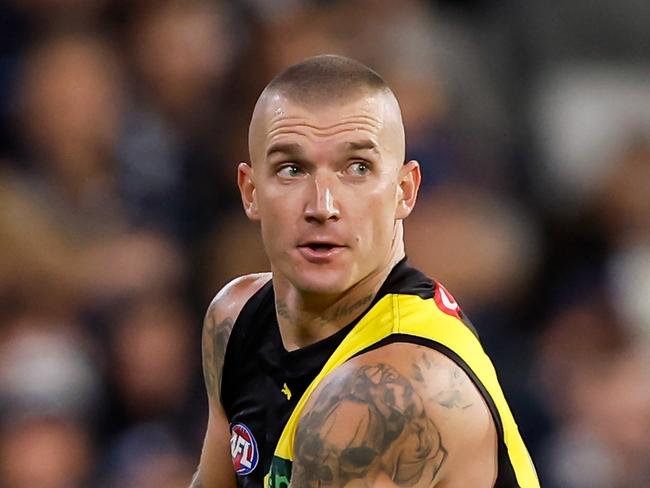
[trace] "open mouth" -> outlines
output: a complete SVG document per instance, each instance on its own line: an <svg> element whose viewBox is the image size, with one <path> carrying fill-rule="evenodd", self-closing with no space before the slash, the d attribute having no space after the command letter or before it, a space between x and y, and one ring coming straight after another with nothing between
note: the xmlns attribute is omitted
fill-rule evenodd
<svg viewBox="0 0 650 488"><path fill-rule="evenodd" d="M337 245L326 243L310 243L305 246L306 247L313 251L319 252L332 250L334 248L339 246L335 246Z"/></svg>
<svg viewBox="0 0 650 488"><path fill-rule="evenodd" d="M304 258L311 262L322 264L330 262L330 260L338 256L345 246L338 245L333 243L321 242L308 242L298 246L298 249Z"/></svg>

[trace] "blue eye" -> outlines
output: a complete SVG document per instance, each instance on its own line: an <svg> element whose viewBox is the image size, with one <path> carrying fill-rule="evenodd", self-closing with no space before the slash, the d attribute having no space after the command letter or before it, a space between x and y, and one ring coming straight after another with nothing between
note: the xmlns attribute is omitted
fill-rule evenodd
<svg viewBox="0 0 650 488"><path fill-rule="evenodd" d="M277 173L279 177L288 178L294 178L300 175L302 171L298 166L292 164L286 165L280 168Z"/></svg>
<svg viewBox="0 0 650 488"><path fill-rule="evenodd" d="M347 169L353 174L359 176L363 176L367 175L370 171L370 166L367 162L359 161L351 164Z"/></svg>

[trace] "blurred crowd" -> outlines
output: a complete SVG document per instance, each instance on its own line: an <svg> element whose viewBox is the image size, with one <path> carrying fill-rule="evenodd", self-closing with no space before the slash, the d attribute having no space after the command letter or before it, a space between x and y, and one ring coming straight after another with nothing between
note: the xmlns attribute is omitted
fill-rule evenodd
<svg viewBox="0 0 650 488"><path fill-rule="evenodd" d="M650 3L642 0L437 0L237 0L6 0L0 4L0 488L185 488L197 463L208 411L200 368L201 317L214 293L235 275L268 269L256 226L244 219L235 183L236 163L247 159L247 125L259 90L282 68L311 54L336 53L359 59L383 74L401 101L407 132L407 157L422 162L424 181L417 209L407 222L407 252L411 261L451 289L476 326L494 361L545 488L647 488L650 484L650 40Z"/></svg>

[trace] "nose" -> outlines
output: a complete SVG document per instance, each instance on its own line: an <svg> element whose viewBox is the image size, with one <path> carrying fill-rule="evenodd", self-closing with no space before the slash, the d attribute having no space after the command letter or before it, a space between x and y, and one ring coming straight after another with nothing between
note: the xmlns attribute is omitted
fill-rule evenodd
<svg viewBox="0 0 650 488"><path fill-rule="evenodd" d="M334 196L334 189L335 183L325 176L315 175L310 188L310 194L306 204L304 214L307 221L323 223L329 220L337 221L340 217L340 212L337 201Z"/></svg>

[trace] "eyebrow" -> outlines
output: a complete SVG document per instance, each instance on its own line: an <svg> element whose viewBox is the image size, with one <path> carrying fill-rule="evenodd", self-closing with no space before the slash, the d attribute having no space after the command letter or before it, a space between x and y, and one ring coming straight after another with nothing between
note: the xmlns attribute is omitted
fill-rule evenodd
<svg viewBox="0 0 650 488"><path fill-rule="evenodd" d="M350 149L354 151L365 150L370 150L374 152L379 152L376 144L372 140L368 139L357 141L351 141L344 143L346 149Z"/></svg>
<svg viewBox="0 0 650 488"><path fill-rule="evenodd" d="M269 157L274 154L278 154L295 155L299 156L304 154L304 150L299 144L295 143L285 143L279 142L273 144L269 147L265 156Z"/></svg>
<svg viewBox="0 0 650 488"><path fill-rule="evenodd" d="M275 154L281 154L299 157L304 155L304 149L300 144L295 143L278 142L271 145L268 149L266 153L267 158ZM376 144L371 139L364 139L357 141L350 141L344 142L340 145L347 150L355 151L368 150L378 153L379 151Z"/></svg>

